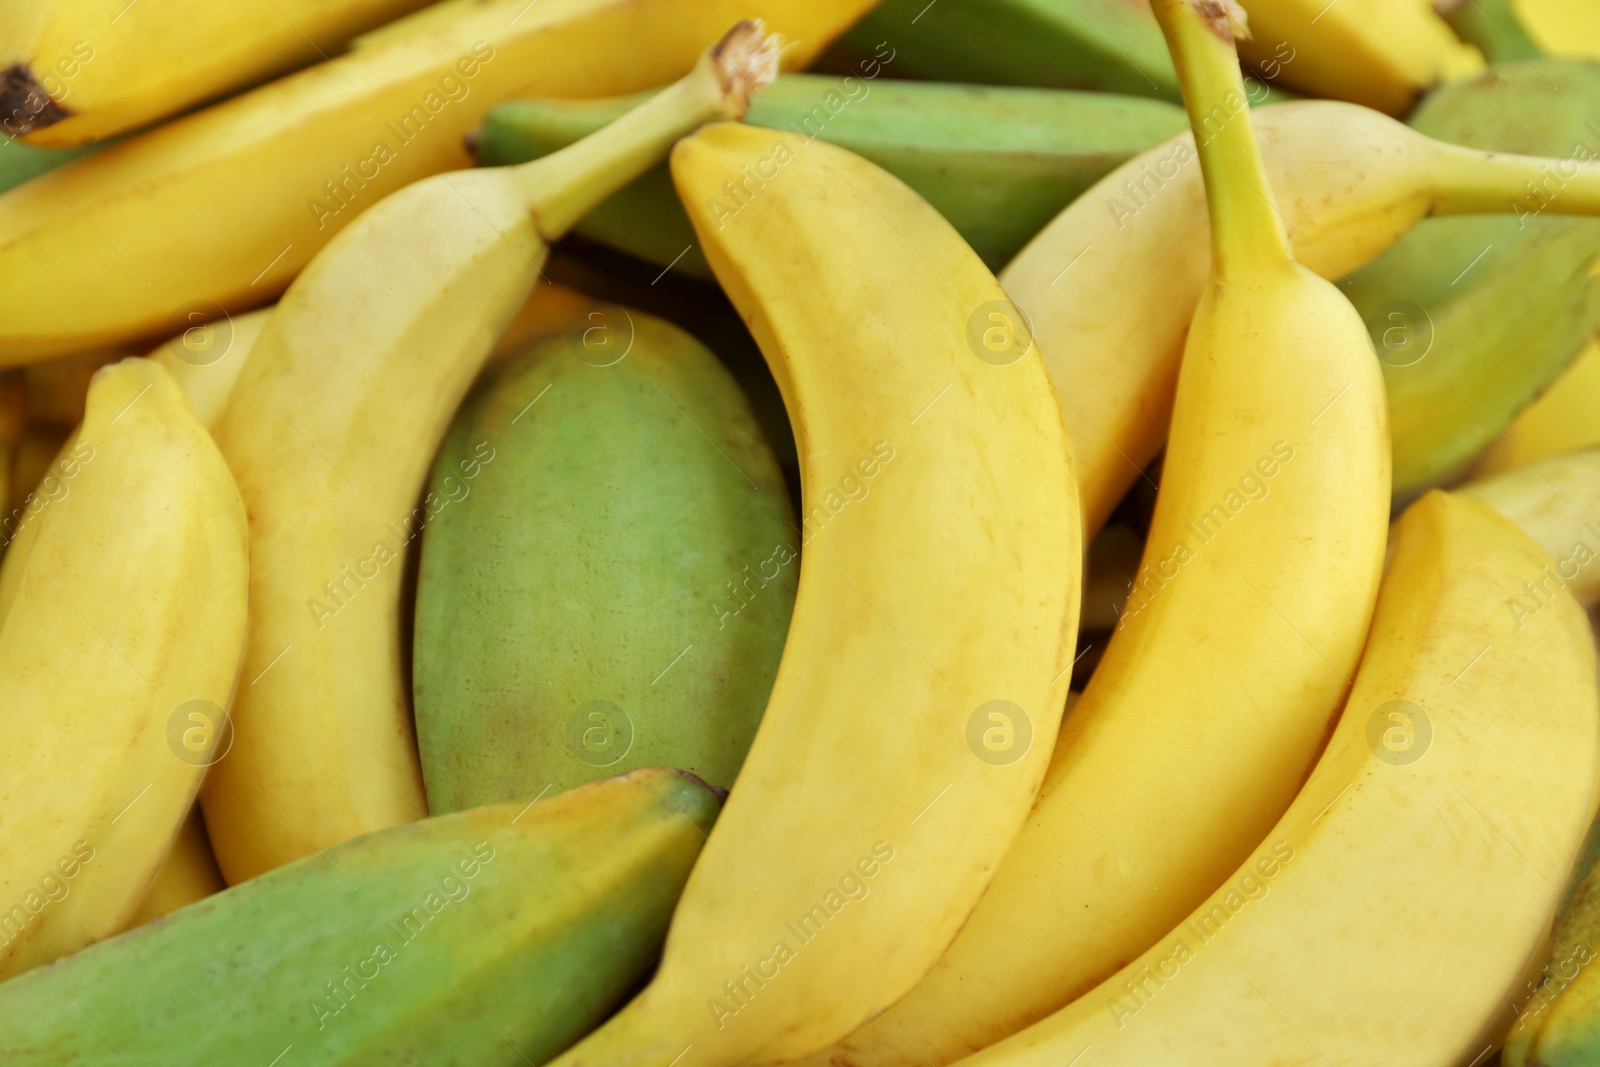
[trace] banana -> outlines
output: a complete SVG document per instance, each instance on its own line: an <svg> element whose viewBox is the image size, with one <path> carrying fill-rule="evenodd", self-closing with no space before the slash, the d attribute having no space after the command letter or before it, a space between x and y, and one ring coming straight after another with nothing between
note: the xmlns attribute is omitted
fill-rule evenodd
<svg viewBox="0 0 1600 1067"><path fill-rule="evenodd" d="M196 804L183 822L147 893L124 928L131 929L162 917L223 890L225 886L210 846L200 809Z"/></svg>
<svg viewBox="0 0 1600 1067"><path fill-rule="evenodd" d="M179 0L142 0L136 5L114 0L13 0L0 9L0 62L7 69L0 98L6 132L33 145L60 148L86 144L169 117L219 95L325 58L353 35L423 5L428 0L269 0L197 5Z"/></svg>
<svg viewBox="0 0 1600 1067"><path fill-rule="evenodd" d="M1600 714L1593 647L1585 616L1569 596L1558 594L1535 617L1516 622L1504 606L1550 563L1546 555L1514 526L1475 501L1433 492L1403 515L1365 658L1326 752L1290 810L1221 886L1149 950L1060 1013L966 1061L964 1067L1058 1067L1078 1056L1082 1067L1182 1062L1187 1065L1330 1063L1360 1067L1437 1067L1483 1061L1508 1023L1507 1004L1522 1001L1521 974L1538 956L1596 805ZM1591 1059L1536 1058L1529 1064L1589 1063Z"/></svg>
<svg viewBox="0 0 1600 1067"><path fill-rule="evenodd" d="M183 389L202 424L213 431L227 406L237 382L271 314L271 307L210 322L198 320L148 353L149 358L163 365Z"/></svg>
<svg viewBox="0 0 1600 1067"><path fill-rule="evenodd" d="M1221 883L1290 804L1317 756L1361 653L1381 574L1389 514L1387 431L1381 378L1361 319L1334 287L1294 261L1259 161L1248 112L1217 128L1201 155L1210 196L1214 270L1188 333L1159 493L1143 559L1119 625L1063 730L1038 801L960 937L920 985L878 1019L810 1063L865 1065L947 1064L1035 1022L1086 991L1150 945ZM1195 126L1239 83L1232 49L1197 23L1200 40L1174 42Z"/></svg>
<svg viewBox="0 0 1600 1067"><path fill-rule="evenodd" d="M441 175L409 187L366 212L319 255L272 310L217 423L217 441L236 476L251 516L251 629L237 706L235 751L207 779L202 803L221 869L230 885L351 837L422 817L426 810L411 723L401 635L402 585L407 547L443 504L432 496L416 501L449 420L499 335L533 290L548 245L594 204L663 156L672 140L710 118L739 115L753 92L776 74L776 47L754 23L741 23L676 85L594 136L534 164Z"/></svg>
<svg viewBox="0 0 1600 1067"><path fill-rule="evenodd" d="M1600 21L1596 20L1594 6L1586 0L1516 0L1514 8L1520 20L1543 49L1555 55L1569 55L1600 59Z"/></svg>
<svg viewBox="0 0 1600 1067"><path fill-rule="evenodd" d="M821 1049L899 998L938 957L965 921L1035 795L1066 695L1075 635L1081 557L1070 460L1057 407L1026 329L984 265L937 213L894 177L840 147L746 125L710 125L674 148L671 172L714 271L769 360L794 424L802 462L802 571L794 616L767 710L719 822L679 904L656 978L630 1005L554 1064L661 1065L678 1057L686 1067L783 1062ZM754 175L742 196L730 199L723 183Z"/></svg>
<svg viewBox="0 0 1600 1067"><path fill-rule="evenodd" d="M42 149L33 147L0 133L0 193L67 162L96 150L99 146L87 146L71 149ZM4 120L0 118L0 131L5 129Z"/></svg>
<svg viewBox="0 0 1600 1067"><path fill-rule="evenodd" d="M1368 321L1383 360L1395 431L1395 488L1400 500L1459 474L1524 406L1569 364L1600 325L1600 220L1546 217L1538 208L1509 216L1424 220L1394 247L1346 279L1344 290ZM1410 118L1410 126L1431 137L1484 150L1583 159L1600 155L1600 129L1592 121L1600 106L1600 66L1582 60L1532 59L1531 43L1517 44L1506 0L1477 0L1460 11L1470 12L1474 24L1462 26L1495 62L1486 74L1441 87L1427 97ZM1529 189L1542 201L1561 189L1565 164L1557 164Z"/></svg>
<svg viewBox="0 0 1600 1067"><path fill-rule="evenodd" d="M6 680L5 715L11 739L0 755L0 977L16 974L117 932L133 915L192 803L205 767L215 756L244 641L248 571L244 508L224 462L167 372L148 360L130 359L97 374L63 489L29 517L0 567L0 676Z"/></svg>
<svg viewBox="0 0 1600 1067"><path fill-rule="evenodd" d="M683 772L648 768L531 804L523 801L431 819L347 842L0 986L0 1041L9 1067L139 1062L174 1067L286 1063L309 1067L352 1067L409 1063L443 1067L519 1067L547 1060L595 1025L648 970L658 951L675 901L718 811L716 792Z"/></svg>
<svg viewBox="0 0 1600 1067"><path fill-rule="evenodd" d="M767 703L794 604L798 552L787 486L746 399L714 355L683 330L641 311L613 307L578 329L506 358L481 380L453 420L435 462L429 489L445 506L424 530L417 586L412 675L418 745L430 809L435 814L567 788L639 766L674 766L724 788L732 784ZM536 660L510 650L538 650Z"/></svg>
<svg viewBox="0 0 1600 1067"><path fill-rule="evenodd" d="M0 372L0 505L10 510L12 506L12 478L17 450L25 432L26 418L26 385L21 375L14 372ZM9 543L18 517L9 515L0 522L0 554Z"/></svg>
<svg viewBox="0 0 1600 1067"><path fill-rule="evenodd" d="M1058 215L1000 275L1001 284L1029 317L1063 406L1077 462L1085 519L1091 536L1159 452L1166 435L1183 339L1208 271L1207 224L1192 135L1185 135L1125 163ZM1528 211L1600 213L1600 163L1574 164L1575 176L1555 196L1531 201L1523 183L1546 181L1554 161L1495 154L1439 143L1367 109L1334 102L1306 101L1251 110L1271 180L1299 261L1325 277L1337 279L1391 245L1427 215Z"/></svg>
<svg viewBox="0 0 1600 1067"><path fill-rule="evenodd" d="M1343 0L1331 4L1323 0L1247 0L1248 32L1238 42L1239 54L1250 64L1275 72L1286 86L1317 96L1353 102L1398 116L1405 114L1421 92L1449 76L1464 73L1473 65L1461 57L1464 47L1428 4L1411 0Z"/></svg>
<svg viewBox="0 0 1600 1067"><path fill-rule="evenodd" d="M873 79L887 66L873 58L847 77L787 75L756 99L746 123L815 136L844 147L896 175L937 208L993 270L1002 266L1051 218L1110 169L1184 128L1183 111L1164 102L1104 94ZM708 278L710 273L664 167L646 174L590 213L575 231L657 263ZM607 101L521 100L490 110L477 136L475 153L481 165L499 165L537 158L595 130L638 101L623 98Z"/></svg>
<svg viewBox="0 0 1600 1067"><path fill-rule="evenodd" d="M1600 341L1591 340L1582 352L1546 392L1520 413L1516 419L1481 456L1475 468L1476 476L1487 477L1568 452L1600 445Z"/></svg>
<svg viewBox="0 0 1600 1067"><path fill-rule="evenodd" d="M1538 582L1530 585L1512 613L1533 614L1551 597L1553 588L1565 587L1585 608L1600 605L1600 564L1592 562L1600 555L1600 448L1545 459L1536 465L1515 469L1501 475L1465 484L1460 491L1486 503L1518 525L1557 562Z"/></svg>
<svg viewBox="0 0 1600 1067"><path fill-rule="evenodd" d="M684 73L707 44L738 19L763 16L793 42L786 61L803 65L860 12L871 0L542 0L491 0L423 31L350 53L145 132L0 195L0 346L0 366L178 332L197 308L209 317L260 306L274 299L334 235L381 198L425 176L471 164L461 142L493 103L518 95L613 95L663 85Z"/></svg>

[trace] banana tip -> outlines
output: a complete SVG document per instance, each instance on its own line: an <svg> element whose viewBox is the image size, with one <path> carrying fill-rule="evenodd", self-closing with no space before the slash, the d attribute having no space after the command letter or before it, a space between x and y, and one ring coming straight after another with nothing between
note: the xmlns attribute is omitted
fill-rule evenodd
<svg viewBox="0 0 1600 1067"><path fill-rule="evenodd" d="M1236 0L1194 0L1194 6L1210 29L1228 43L1251 38L1247 12Z"/></svg>
<svg viewBox="0 0 1600 1067"><path fill-rule="evenodd" d="M771 83L777 77L782 43L778 35L766 33L764 23L757 18L736 23L711 50L713 66L729 104L741 118L747 110L753 94Z"/></svg>

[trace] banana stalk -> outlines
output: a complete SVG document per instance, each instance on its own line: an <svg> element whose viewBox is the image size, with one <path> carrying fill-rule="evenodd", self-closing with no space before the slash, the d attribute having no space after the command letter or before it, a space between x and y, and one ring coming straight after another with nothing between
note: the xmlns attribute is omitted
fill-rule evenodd
<svg viewBox="0 0 1600 1067"><path fill-rule="evenodd" d="M426 176L471 165L461 141L495 102L526 95L597 96L634 92L671 82L691 67L707 43L740 18L765 17L794 43L785 60L803 65L860 12L871 0L598 0L594 2L495 0L466 7L421 31L362 48L139 134L0 195L0 348L0 367L178 332L197 308L208 318L260 306L273 300L335 234L384 197Z"/></svg>
<svg viewBox="0 0 1600 1067"><path fill-rule="evenodd" d="M1184 128L1181 109L1158 101L1098 93L872 80L882 67L875 59L862 64L869 73L844 77L786 75L754 101L746 123L813 136L842 146L896 175L937 208L992 269L998 269L1056 214L1109 170ZM710 272L664 166L646 174L586 215L575 231L656 263L709 279ZM540 157L586 135L637 103L635 97L601 101L519 100L491 109L475 139L479 164L502 165Z"/></svg>
<svg viewBox="0 0 1600 1067"><path fill-rule="evenodd" d="M741 23L681 81L609 127L562 152L520 167L446 174L413 185L368 211L314 260L271 312L217 425L217 441L236 476L251 516L251 627L236 715L238 744L206 781L203 806L220 866L230 885L360 834L420 818L426 813L402 656L402 586L408 547L443 503L430 495L417 503L432 458L457 407L500 334L529 297L551 242L601 199L663 157L673 140L709 119L742 115L751 93L776 75L776 47L755 24Z"/></svg>
<svg viewBox="0 0 1600 1067"><path fill-rule="evenodd" d="M58 486L26 520L0 568L0 676L6 679L5 719L13 738L0 755L0 976L10 976L106 937L125 927L149 887L191 805L206 765L225 755L226 717L244 640L248 570L244 508L224 462L168 373L148 360L132 359L101 370L91 388L85 420Z"/></svg>
<svg viewBox="0 0 1600 1067"><path fill-rule="evenodd" d="M1145 952L1062 1012L963 1062L963 1067L1058 1067L1081 1055L1083 1066L1130 1067L1179 1061L1190 1067L1301 1063L1433 1067L1485 1061L1517 1011L1529 1025L1553 1028L1547 998L1524 985L1523 974L1547 952L1550 924L1600 795L1600 714L1593 645L1586 617L1569 595L1558 593L1533 617L1518 621L1505 608L1549 563L1544 552L1510 523L1475 501L1434 491L1402 516L1367 651L1328 748L1290 809L1219 887ZM1569 978L1593 960L1593 933L1580 919L1593 915L1593 880L1573 924L1558 933L1551 971ZM1533 1056L1509 1055L1507 1063L1562 1066L1592 1063L1593 1041L1541 1044Z"/></svg>

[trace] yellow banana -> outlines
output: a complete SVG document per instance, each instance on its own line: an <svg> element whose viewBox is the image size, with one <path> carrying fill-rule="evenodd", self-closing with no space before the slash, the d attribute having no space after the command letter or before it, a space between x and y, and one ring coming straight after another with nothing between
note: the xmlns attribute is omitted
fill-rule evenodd
<svg viewBox="0 0 1600 1067"><path fill-rule="evenodd" d="M1460 491L1484 502L1518 525L1550 555L1554 563L1540 579L1530 584L1509 610L1523 616L1534 614L1563 586L1586 608L1600 604L1600 495L1600 449L1592 449L1544 459L1535 464L1464 485Z"/></svg>
<svg viewBox="0 0 1600 1067"><path fill-rule="evenodd" d="M1202 185L1190 134L1156 147L1105 178L1065 210L999 276L1009 296L1029 315L1055 385L1060 393L1080 475L1086 525L1091 536L1161 449L1169 422L1185 332L1204 286L1210 260ZM1250 110L1297 259L1326 278L1339 278L1392 245L1426 215L1540 210L1592 214L1600 210L1600 163L1573 164L1573 178L1565 180L1566 163L1497 155L1435 142L1371 110L1325 100L1289 103ZM1533 181L1544 191L1543 200L1530 199L1523 183ZM1563 184L1551 187L1550 166L1563 167Z"/></svg>
<svg viewBox="0 0 1600 1067"><path fill-rule="evenodd" d="M416 501L447 423L497 338L527 299L552 241L604 197L663 157L673 139L711 118L743 115L750 93L776 74L776 46L755 24L742 23L680 82L590 138L531 164L444 174L413 185L366 212L306 268L268 317L216 426L217 441L235 474L251 517L251 628L235 715L238 744L205 782L204 811L219 864L230 885L351 837L422 817L426 810L410 719L407 679L402 660L401 593L407 547L445 500Z"/></svg>
<svg viewBox="0 0 1600 1067"><path fill-rule="evenodd" d="M677 910L656 979L625 1010L556 1063L712 1067L779 1062L820 1050L898 998L932 965L965 921L1036 793L1065 699L1074 643L1082 546L1066 526L1078 521L1066 436L1040 360L1017 315L979 258L935 211L894 177L841 148L770 130L730 124L706 128L674 149L671 172L713 270L767 357L794 425L802 463L804 569L786 647L761 727Z"/></svg>
<svg viewBox="0 0 1600 1067"><path fill-rule="evenodd" d="M184 391L202 424L214 431L248 359L271 313L271 307L231 316L211 322L198 322L166 341L149 353L149 357L165 367Z"/></svg>
<svg viewBox="0 0 1600 1067"><path fill-rule="evenodd" d="M94 381L64 490L31 516L0 567L0 677L5 679L4 715L9 741L0 752L0 978L51 960L121 930L138 905L191 805L204 770L226 732L217 729L229 700L244 640L248 567L244 508L222 458L166 371L147 360L129 359L101 371Z"/></svg>
<svg viewBox="0 0 1600 1067"><path fill-rule="evenodd" d="M0 65L9 68L0 94L0 127L35 146L67 147L105 138L172 115L238 87L255 83L282 71L325 59L354 34L423 5L428 0L241 0L199 4L177 0L10 0L0 7Z"/></svg>
<svg viewBox="0 0 1600 1067"><path fill-rule="evenodd" d="M1278 83L1314 95L1353 102L1394 115L1403 115L1421 92L1442 79L1463 47L1448 27L1428 6L1415 0L1244 0L1250 32L1238 42L1239 55Z"/></svg>
<svg viewBox="0 0 1600 1067"><path fill-rule="evenodd" d="M1510 523L1475 501L1433 491L1403 515L1365 659L1328 748L1294 805L1226 881L1154 946L1065 1010L964 1062L968 1067L1092 1067L1181 1063L1187 1067L1335 1063L1352 1067L1453 1067L1483 1061L1499 1038L1530 963L1537 967L1561 895L1595 809L1600 739L1594 651L1585 616L1570 596L1559 594L1523 624L1505 609L1550 562L1543 551Z"/></svg>
<svg viewBox="0 0 1600 1067"><path fill-rule="evenodd" d="M496 0L491 0L417 32L365 47L125 140L0 195L0 347L1 366L179 331L197 309L210 318L268 303L350 219L387 195L427 175L472 165L461 141L492 104L517 95L584 96L626 93L660 85L683 75L703 48L740 18L762 17L794 43L785 61L807 62L870 4L869 0Z"/></svg>
<svg viewBox="0 0 1600 1067"><path fill-rule="evenodd" d="M183 822L147 893L125 926L126 930L145 924L222 890L225 886L210 846L200 809L196 804Z"/></svg>
<svg viewBox="0 0 1600 1067"><path fill-rule="evenodd" d="M1525 26L1538 44L1550 54L1582 56L1600 60L1600 19L1591 0L1517 0L1512 4L1519 22Z"/></svg>
<svg viewBox="0 0 1600 1067"><path fill-rule="evenodd" d="M1287 808L1314 762L1360 657L1381 574L1389 514L1390 474L1385 396L1377 361L1360 315L1332 286L1293 260L1253 138L1248 113L1218 128L1201 155L1211 200L1213 273L1188 333L1161 485L1141 567L1106 653L1066 722L1037 804L961 935L920 985L873 1023L814 1061L856 1065L948 1064L1058 1009L1144 950L1219 884ZM1233 50L1207 34L1222 54L1209 68L1174 48L1195 125L1228 90L1242 91Z"/></svg>
<svg viewBox="0 0 1600 1067"><path fill-rule="evenodd" d="M1591 341L1561 376L1532 404L1528 406L1479 459L1474 473L1480 477L1487 477L1569 452L1600 445L1600 341Z"/></svg>

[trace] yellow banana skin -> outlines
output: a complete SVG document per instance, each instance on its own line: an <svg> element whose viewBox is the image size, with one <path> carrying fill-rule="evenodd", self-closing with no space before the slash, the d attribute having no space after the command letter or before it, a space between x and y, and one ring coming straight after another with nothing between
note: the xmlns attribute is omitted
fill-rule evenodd
<svg viewBox="0 0 1600 1067"><path fill-rule="evenodd" d="M1600 340L1591 340L1569 367L1535 402L1527 407L1478 460L1474 472L1479 477L1488 477L1569 452L1600 445Z"/></svg>
<svg viewBox="0 0 1600 1067"><path fill-rule="evenodd" d="M211 849L201 813L196 805L183 822L147 893L124 928L130 929L155 920L222 890L225 886Z"/></svg>
<svg viewBox="0 0 1600 1067"><path fill-rule="evenodd" d="M10 280L0 297L0 366L34 361L105 344L171 334L197 306L211 315L257 307L274 299L336 233L385 196L427 175L472 166L461 140L492 104L517 95L588 96L633 92L670 82L690 69L701 51L739 19L761 17L793 43L785 62L803 64L860 14L871 0L540 0L494 0L276 81L134 137L0 195L0 275Z"/></svg>
<svg viewBox="0 0 1600 1067"><path fill-rule="evenodd" d="M195 710L213 727L229 702L244 640L248 567L244 509L229 470L169 374L149 360L129 359L104 369L94 379L66 490L30 518L0 568L0 674L7 682L4 714L11 740L0 754L0 976L8 976L83 947L123 928L143 896L189 809L212 750L185 748L182 736Z"/></svg>
<svg viewBox="0 0 1600 1067"><path fill-rule="evenodd" d="M1029 316L1058 391L1076 455L1087 530L1092 536L1162 447L1168 428L1184 336L1207 279L1209 227L1192 135L1183 135L1123 166L1061 213L999 275L1005 290ZM1519 211L1544 161L1483 153L1435 142L1373 111L1336 102L1306 101L1252 109L1252 118L1297 260L1325 278L1337 278L1384 251L1426 215ZM1600 210L1600 164L1582 164L1548 210L1585 214Z"/></svg>
<svg viewBox="0 0 1600 1067"><path fill-rule="evenodd" d="M0 96L0 123L8 133L37 146L70 147L105 138L162 119L227 91L324 58L352 35L423 5L428 0L232 0L228 3L198 4L172 0L11 0L0 13L0 66L11 67L11 76Z"/></svg>
<svg viewBox="0 0 1600 1067"><path fill-rule="evenodd" d="M400 630L405 557L430 516L450 502L430 496L417 505L429 464L459 402L496 341L528 298L552 241L597 201L663 157L673 139L707 120L742 114L750 91L775 74L775 48L752 23L743 23L670 89L588 139L530 165L436 175L384 200L342 233L301 274L269 316L215 425L216 439L238 481L251 518L251 627L235 714L235 750L205 781L204 812L220 867L230 885L352 837L423 817L427 811L412 728ZM495 443L486 441L480 459L492 461Z"/></svg>
<svg viewBox="0 0 1600 1067"><path fill-rule="evenodd" d="M151 351L149 357L167 369L184 391L202 424L212 431L225 409L245 365L271 314L271 307L189 327Z"/></svg>
<svg viewBox="0 0 1600 1067"><path fill-rule="evenodd" d="M1348 101L1398 116L1404 115L1419 94L1459 64L1452 54L1463 49L1446 24L1421 0L1340 0L1245 0L1250 37L1238 40L1239 55L1288 87L1314 95Z"/></svg>
<svg viewBox="0 0 1600 1067"><path fill-rule="evenodd" d="M1518 525L1550 555L1555 564L1518 599L1512 613L1524 616L1533 614L1562 586L1587 609L1600 603L1600 479L1600 448L1540 460L1537 464L1463 485L1460 491L1485 503Z"/></svg>
<svg viewBox="0 0 1600 1067"><path fill-rule="evenodd" d="M1081 544L1056 523L1077 521L1070 462L1060 417L1036 354L1025 337L994 338L1000 357L968 333L1016 317L989 272L949 225L898 180L841 148L769 130L723 123L678 144L672 174L715 273L762 347L794 423L802 464L804 562L796 608L774 689L756 739L674 917L660 969L651 985L607 1025L555 1062L562 1067L680 1063L700 1067L782 1062L823 1048L902 995L935 960L961 927L1035 794L1065 697L1076 627ZM1009 701L1012 739L979 740L995 700ZM732 205L723 184L759 172L771 179Z"/></svg>
<svg viewBox="0 0 1600 1067"><path fill-rule="evenodd" d="M964 1062L967 1067L1059 1067L1081 1054L1080 1067L1174 1063L1197 1067L1329 1062L1352 1067L1449 1067L1487 1055L1502 1031L1530 960L1538 953L1595 809L1600 741L1594 651L1585 616L1570 596L1559 595L1520 628L1505 607L1549 562L1543 551L1510 523L1477 501L1433 491L1403 515L1364 662L1328 748L1294 805L1222 886L1144 955L1053 1017Z"/></svg>

